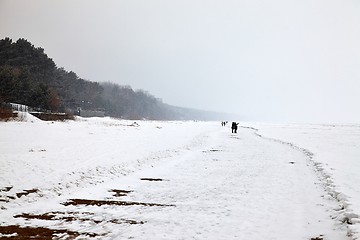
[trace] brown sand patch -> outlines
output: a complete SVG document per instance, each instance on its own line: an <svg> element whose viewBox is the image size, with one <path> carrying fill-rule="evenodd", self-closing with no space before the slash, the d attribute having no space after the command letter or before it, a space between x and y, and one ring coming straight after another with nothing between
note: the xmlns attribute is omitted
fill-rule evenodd
<svg viewBox="0 0 360 240"><path fill-rule="evenodd" d="M29 220L32 219L47 220L51 221L56 220L70 222L75 221L79 221L83 222L88 221L93 222L97 224L101 223L108 222L116 224L144 224L144 222L143 221L139 221L128 219L119 219L103 220L99 220L95 219L94 214L90 213L84 213L88 216L81 216L83 214L79 213L75 213L55 212L49 212L51 213L38 214L34 214L22 213L24 214L14 216L14 218L24 218ZM78 214L81 214L80 217ZM71 215L73 216L68 216Z"/></svg>
<svg viewBox="0 0 360 240"><path fill-rule="evenodd" d="M0 188L0 192L8 192L14 187L11 186L9 187Z"/></svg>
<svg viewBox="0 0 360 240"><path fill-rule="evenodd" d="M16 194L17 197L19 198L23 196L26 196L32 193L36 193L40 190L36 189L31 189L29 190L23 190L23 192L17 193Z"/></svg>
<svg viewBox="0 0 360 240"><path fill-rule="evenodd" d="M48 220L63 220L68 222L77 220L77 218L73 216L59 216L58 214L54 213L37 214L30 214L25 213L18 215L14 216L14 218L20 218L31 219Z"/></svg>
<svg viewBox="0 0 360 240"><path fill-rule="evenodd" d="M8 239L16 239L20 240L35 239L52 239L56 237L60 238L73 239L77 237L82 235L88 237L94 237L98 236L97 234L93 233L82 233L60 229L53 229L42 227L22 227L15 225L11 225L9 226L0 226L0 234L1 234Z"/></svg>
<svg viewBox="0 0 360 240"><path fill-rule="evenodd" d="M9 202L9 199L11 199L11 196L8 196L1 194L2 193L8 192L14 187L10 186L8 187L6 187L0 188L0 195L1 193L0 198L0 202ZM15 197L12 198L15 199Z"/></svg>
<svg viewBox="0 0 360 240"><path fill-rule="evenodd" d="M64 206L73 205L84 205L99 206L108 205L127 206L151 206L168 207L172 207L176 205L159 204L155 203L152 203L136 202L128 201L117 201L99 200L79 199L70 199L66 202L62 203Z"/></svg>
<svg viewBox="0 0 360 240"><path fill-rule="evenodd" d="M110 190L109 191L109 192L113 192L113 196L118 197L128 196L126 195L130 193L134 191L126 190L120 190L116 189L112 189Z"/></svg>
<svg viewBox="0 0 360 240"><path fill-rule="evenodd" d="M137 221L129 219L115 219L108 221L115 224L125 224L123 223L128 224L134 225L137 224L143 224L146 222L142 221Z"/></svg>
<svg viewBox="0 0 360 240"><path fill-rule="evenodd" d="M159 178L140 178L140 180L147 181L165 181L163 179Z"/></svg>

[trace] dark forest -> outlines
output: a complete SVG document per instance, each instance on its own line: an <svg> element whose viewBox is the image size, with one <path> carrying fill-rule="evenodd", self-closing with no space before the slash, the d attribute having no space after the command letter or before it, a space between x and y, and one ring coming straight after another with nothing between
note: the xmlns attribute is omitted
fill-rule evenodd
<svg viewBox="0 0 360 240"><path fill-rule="evenodd" d="M123 86L109 82L103 83L94 82L80 78L76 73L57 66L53 60L47 56L43 49L35 46L27 40L22 38L15 41L9 38L0 40L0 102L7 103L14 103L23 104L36 109L55 112L66 112L75 113L79 108L89 110L103 110L107 116L128 119L178 120L213 120L221 119L221 114L171 106L162 102L162 100L157 98L146 92L141 90L134 91L130 86Z"/></svg>

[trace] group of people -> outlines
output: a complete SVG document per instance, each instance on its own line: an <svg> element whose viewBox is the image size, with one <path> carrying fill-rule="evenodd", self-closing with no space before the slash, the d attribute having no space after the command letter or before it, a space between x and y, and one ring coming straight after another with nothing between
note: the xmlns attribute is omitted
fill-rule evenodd
<svg viewBox="0 0 360 240"><path fill-rule="evenodd" d="M232 123L232 127L231 125L232 133L237 133L237 131L239 123L233 122ZM221 126L227 126L225 125L229 122L228 121L224 121L220 123L223 125Z"/></svg>

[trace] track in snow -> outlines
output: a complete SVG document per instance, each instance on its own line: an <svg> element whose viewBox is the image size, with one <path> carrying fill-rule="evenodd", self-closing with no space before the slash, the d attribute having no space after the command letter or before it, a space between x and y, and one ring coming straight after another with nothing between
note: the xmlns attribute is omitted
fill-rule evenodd
<svg viewBox="0 0 360 240"><path fill-rule="evenodd" d="M52 204L46 208L41 201L33 204L38 204L38 212L16 217L33 226L42 224L50 228L65 228L73 238L77 236L105 239L264 239L293 239L346 239L346 232L331 219L329 210L333 203L321 197L325 193L316 176L309 166L303 153L283 144L267 140L255 135L253 129L241 129L238 134L231 134L225 128L218 132L209 134L205 145L169 159L165 163L136 172L109 182L86 188L70 196L59 204ZM80 204L67 204L72 200Z"/></svg>

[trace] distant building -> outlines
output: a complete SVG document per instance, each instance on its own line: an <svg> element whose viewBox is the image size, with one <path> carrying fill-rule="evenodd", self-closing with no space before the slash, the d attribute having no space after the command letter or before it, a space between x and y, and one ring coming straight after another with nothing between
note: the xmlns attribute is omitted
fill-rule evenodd
<svg viewBox="0 0 360 240"><path fill-rule="evenodd" d="M9 103L10 106L13 111L27 112L29 111L29 107L25 105L13 103Z"/></svg>
<svg viewBox="0 0 360 240"><path fill-rule="evenodd" d="M95 110L84 110L80 108L78 108L77 111L79 116L84 117L105 117L105 111L101 109Z"/></svg>

